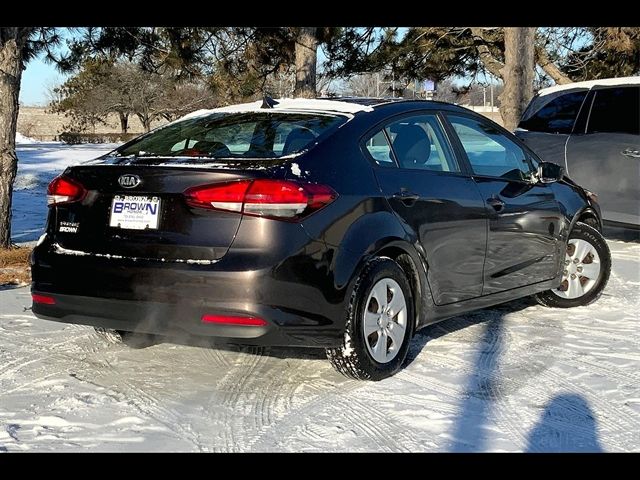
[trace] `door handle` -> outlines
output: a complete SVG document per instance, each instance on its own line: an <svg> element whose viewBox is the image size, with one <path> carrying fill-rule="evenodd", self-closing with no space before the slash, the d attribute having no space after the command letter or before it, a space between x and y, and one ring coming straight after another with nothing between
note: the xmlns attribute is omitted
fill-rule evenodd
<svg viewBox="0 0 640 480"><path fill-rule="evenodd" d="M413 206L420 197L420 195L415 193L409 192L405 190L393 194L393 198L401 201L404 205L409 207Z"/></svg>
<svg viewBox="0 0 640 480"><path fill-rule="evenodd" d="M487 198L486 203L489 205L497 212L499 212L503 210L505 205L505 203L498 198L496 197L492 197L488 199Z"/></svg>
<svg viewBox="0 0 640 480"><path fill-rule="evenodd" d="M633 158L640 158L640 150L636 149L628 148L621 152L622 155Z"/></svg>

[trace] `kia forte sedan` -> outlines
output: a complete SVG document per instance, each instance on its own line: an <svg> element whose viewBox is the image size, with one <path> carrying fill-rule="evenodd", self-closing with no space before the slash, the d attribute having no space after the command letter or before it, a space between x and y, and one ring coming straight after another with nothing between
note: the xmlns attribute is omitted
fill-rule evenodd
<svg viewBox="0 0 640 480"><path fill-rule="evenodd" d="M48 186L49 214L47 228L32 255L33 312L42 319L91 325L109 339L145 335L200 335L235 344L317 347L326 349L327 357L339 372L358 379L380 380L400 370L413 334L424 326L469 311L532 295L545 306L566 308L595 302L605 287L610 273L610 252L601 235L601 213L594 196L564 176L561 166L543 162L514 135L482 116L457 106L431 101L397 101L377 99L266 100L196 113L142 136L97 159L68 169Z"/></svg>

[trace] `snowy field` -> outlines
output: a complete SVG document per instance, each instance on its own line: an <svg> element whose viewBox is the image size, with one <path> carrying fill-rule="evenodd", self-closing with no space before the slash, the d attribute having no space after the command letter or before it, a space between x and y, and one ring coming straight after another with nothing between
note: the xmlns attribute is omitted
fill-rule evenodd
<svg viewBox="0 0 640 480"><path fill-rule="evenodd" d="M207 345L163 343L142 350L103 343L90 328L35 319L28 310L30 299L28 287L0 290L0 451L534 451L640 451L640 242L610 240L614 266L608 288L596 305L567 310L546 309L525 299L448 320L421 331L412 341L409 364L397 376L378 383L351 381L335 373L321 351L273 348L223 348ZM23 185L43 185L68 162L97 155L98 147L43 145L19 147ZM35 239L45 211L42 188L36 187L20 191L16 203L17 239Z"/></svg>
<svg viewBox="0 0 640 480"><path fill-rule="evenodd" d="M19 160L18 172L14 188L13 204L12 237L13 241L17 243L30 242L38 239L44 228L47 214L46 189L50 181L64 170L67 166L95 158L112 150L118 144L96 144L70 145L54 142L48 143L31 141L19 135L17 139L17 153Z"/></svg>

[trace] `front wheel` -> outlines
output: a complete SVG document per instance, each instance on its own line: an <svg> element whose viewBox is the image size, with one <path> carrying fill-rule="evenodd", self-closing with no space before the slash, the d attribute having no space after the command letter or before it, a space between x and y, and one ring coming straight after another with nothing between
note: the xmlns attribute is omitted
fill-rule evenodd
<svg viewBox="0 0 640 480"><path fill-rule="evenodd" d="M609 279L611 266L611 257L609 248L603 236L594 228L586 224L578 222L570 234L565 257L563 261L563 277L559 287L539 293L535 297L540 304L551 307L566 308L587 305L597 300L602 293Z"/></svg>
<svg viewBox="0 0 640 480"><path fill-rule="evenodd" d="M375 258L367 263L356 282L347 314L346 328L343 345L339 348L327 349L327 356L336 370L348 377L365 380L381 380L394 374L401 368L406 358L414 324L413 294L404 270L394 261L388 258Z"/></svg>

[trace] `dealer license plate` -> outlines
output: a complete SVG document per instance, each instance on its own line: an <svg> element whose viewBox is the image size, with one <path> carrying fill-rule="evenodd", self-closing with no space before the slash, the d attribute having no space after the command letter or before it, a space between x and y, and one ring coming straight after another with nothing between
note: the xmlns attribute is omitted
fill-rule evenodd
<svg viewBox="0 0 640 480"><path fill-rule="evenodd" d="M160 198L153 196L136 196L116 195L113 199L110 212L110 226L118 228L135 230L158 229L160 206Z"/></svg>

